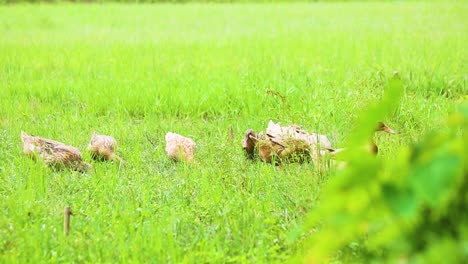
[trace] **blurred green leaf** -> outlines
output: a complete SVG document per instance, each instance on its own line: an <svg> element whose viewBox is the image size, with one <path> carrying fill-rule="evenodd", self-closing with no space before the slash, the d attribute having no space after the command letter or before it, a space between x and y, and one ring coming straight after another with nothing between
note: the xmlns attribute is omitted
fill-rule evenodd
<svg viewBox="0 0 468 264"><path fill-rule="evenodd" d="M395 214L399 217L408 218L414 217L418 210L419 202L412 191L407 188L399 189L392 185L385 185L382 187L383 193L383 197L386 202L391 210Z"/></svg>
<svg viewBox="0 0 468 264"><path fill-rule="evenodd" d="M403 92L401 81L396 78L389 82L382 100L377 106L370 107L360 118L347 146L354 151L347 151L342 157L347 164L346 169L337 173L330 181L323 191L320 204L311 214L305 224L305 230L314 226L316 231L309 241L309 252L305 261L325 262L349 249L350 244L366 237L366 244L358 249L368 261L387 262L403 261L430 262L435 260L438 264L445 259L443 255L449 251L451 261L459 262L466 254L466 243L459 243L461 236L460 227L466 224L467 198L466 161L464 129L466 125L466 107L448 117L444 128L429 133L411 147L403 146L390 161L385 161L357 150L357 146L368 141L375 127L375 123L396 109Z"/></svg>
<svg viewBox="0 0 468 264"><path fill-rule="evenodd" d="M426 163L418 165L409 177L412 186L419 196L432 206L437 206L446 193L451 191L453 186L455 177L463 165L461 157L455 154L443 153L444 155Z"/></svg>
<svg viewBox="0 0 468 264"><path fill-rule="evenodd" d="M368 142L371 136L375 131L377 123L385 119L388 115L396 110L400 104L401 99L404 93L402 81L397 76L390 79L385 87L385 92L381 100L375 105L370 106L361 113L357 122L357 125L351 133L348 143L349 147L355 149Z"/></svg>

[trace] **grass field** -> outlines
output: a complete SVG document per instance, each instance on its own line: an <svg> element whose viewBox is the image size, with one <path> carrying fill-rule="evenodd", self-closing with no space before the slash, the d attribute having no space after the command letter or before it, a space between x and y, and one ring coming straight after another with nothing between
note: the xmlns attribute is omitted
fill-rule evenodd
<svg viewBox="0 0 468 264"><path fill-rule="evenodd" d="M163 262L214 263L225 262L260 263L283 262L296 253L300 245L287 239L318 202L320 191L331 173L318 174L312 164L276 166L245 161L240 142L246 129L263 130L270 119L286 124L296 123L308 130L327 134L336 147L342 145L363 108L379 99L388 78L397 70L405 86L405 95L398 111L384 121L401 133L396 136L378 135L376 139L381 149L380 158L389 159L398 147L417 140L425 131L440 127L440 120L453 110L455 104L466 98L468 25L468 4L464 1L447 3L400 2L384 3L212 4L154 5L92 4L30 5L0 6L0 263L72 262ZM23 156L20 130L67 143L84 150L93 132L113 135L120 144L120 153L127 162L126 166L109 163L92 162L95 171L84 175L68 171L54 172ZM199 151L195 165L174 164L165 157L164 136L168 130L192 137L197 142ZM69 237L62 236L63 209L69 205L74 213ZM228 126L234 127L234 141L228 140ZM88 153L84 158L91 163Z"/></svg>

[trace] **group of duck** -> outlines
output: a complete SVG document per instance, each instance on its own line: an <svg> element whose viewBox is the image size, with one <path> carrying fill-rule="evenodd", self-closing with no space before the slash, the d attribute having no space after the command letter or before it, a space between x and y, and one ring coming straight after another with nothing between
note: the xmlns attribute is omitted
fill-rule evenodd
<svg viewBox="0 0 468 264"><path fill-rule="evenodd" d="M280 164L284 162L291 162L320 161L322 157L329 156L334 156L345 149L339 149L333 148L329 139L324 135L313 133L309 133L297 125L283 126L270 121L265 132L261 132L257 134L251 129L247 130L243 142L243 148L247 158L253 160L257 158L264 162L271 163ZM374 132L383 131L390 134L396 134L396 132L383 123L379 121ZM372 139L366 147L367 151L375 155L378 153L378 147Z"/></svg>
<svg viewBox="0 0 468 264"><path fill-rule="evenodd" d="M247 158L253 160L258 159L263 162L278 164L286 162L305 162L309 160L317 160L324 156L342 151L342 149L334 149L326 136L314 133L309 133L297 125L283 126L270 121L266 130L257 134L252 129L248 129L242 142L242 147ZM50 139L29 135L25 132L21 132L24 154L34 159L40 158L47 166L56 169L70 169L81 172L85 172L91 169L91 165L83 160L83 156L78 148ZM193 163L197 147L196 143L191 139L175 133L169 132L165 137L166 142L165 151L171 160ZM86 149L90 154L91 158L97 161L113 161L121 163L126 163L123 159L115 153L117 149L117 141L111 136L98 134L94 132ZM376 131L383 131L392 134L396 133L383 123L379 121ZM369 151L376 154L378 150L377 145L371 140L369 147Z"/></svg>
<svg viewBox="0 0 468 264"><path fill-rule="evenodd" d="M92 168L91 164L83 161L83 157L79 149L54 140L31 135L21 131L21 137L23 144L23 150L24 154L35 160L40 159L49 167L56 169L70 169L81 172L86 172ZM90 154L91 158L97 161L113 161L121 163L126 163L123 159L115 153L117 149L117 141L111 136L98 134L94 132L88 145L87 150ZM178 134L170 132L166 134L166 152L171 159L179 161L193 162L196 146L195 142L191 139Z"/></svg>

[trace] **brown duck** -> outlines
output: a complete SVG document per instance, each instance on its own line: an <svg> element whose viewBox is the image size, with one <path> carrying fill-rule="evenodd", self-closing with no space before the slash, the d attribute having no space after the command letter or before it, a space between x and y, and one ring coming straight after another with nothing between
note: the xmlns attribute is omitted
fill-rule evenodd
<svg viewBox="0 0 468 264"><path fill-rule="evenodd" d="M48 139L30 135L22 131L21 134L21 138L23 142L23 150L26 155L34 159L38 156L42 159L47 166L57 169L67 168L77 171L84 172L92 167L91 165L82 161L82 156L79 150L74 147L66 145L64 143Z"/></svg>
<svg viewBox="0 0 468 264"><path fill-rule="evenodd" d="M396 134L396 132L388 127L387 125L382 122L378 122L375 132L383 131L389 134ZM371 140L369 147L370 152L375 155L377 154L379 150L377 145L374 140Z"/></svg>
<svg viewBox="0 0 468 264"><path fill-rule="evenodd" d="M257 135L252 129L246 131L242 144L245 154L248 159L254 159L256 156L256 151L261 161L271 163L279 164L285 161L293 161L304 162L310 155L310 146L306 141L299 139L291 138L280 140L272 135L261 133Z"/></svg>
<svg viewBox="0 0 468 264"><path fill-rule="evenodd" d="M88 145L87 150L91 153L91 157L96 160L101 160L99 161L107 160L123 162L123 159L115 154L115 152L117 149L117 141L111 136L105 135L101 135L94 132L90 141Z"/></svg>
<svg viewBox="0 0 468 264"><path fill-rule="evenodd" d="M379 150L378 146L377 145L373 139L371 139L367 145L363 146L368 152L374 155L377 155ZM396 132L390 128L384 123L382 122L378 122L376 127L374 131L377 132L383 131L389 134L396 134ZM345 150L344 148L338 149L330 149L332 148L328 149L331 154L333 155L337 153L341 152Z"/></svg>

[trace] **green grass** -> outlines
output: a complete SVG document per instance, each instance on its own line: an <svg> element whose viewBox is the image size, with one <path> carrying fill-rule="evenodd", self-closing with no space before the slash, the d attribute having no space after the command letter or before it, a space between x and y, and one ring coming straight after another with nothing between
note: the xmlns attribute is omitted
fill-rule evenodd
<svg viewBox="0 0 468 264"><path fill-rule="evenodd" d="M300 123L306 130L327 134L335 146L341 147L365 105L377 102L389 77L397 70L405 86L405 94L399 109L385 121L401 133L396 136L378 135L376 139L381 149L380 159L392 158L397 148L417 140L427 131L441 126L440 120L453 110L456 103L466 99L468 24L466 2L436 3L411 2L352 3L128 5L108 4L13 5L0 8L0 262L144 262L282 262L297 252L299 245L287 239L317 203L321 188L330 174L318 175L312 164L276 166L245 161L240 142L246 129L263 130L270 118L285 124ZM113 135L120 144L120 152L127 162L126 166L93 162L94 172L83 175L66 171L54 172L22 155L21 130L76 146L83 151L93 132ZM173 164L164 154L164 135L168 130L192 137L198 145L197 163L193 165ZM63 209L69 205L73 212L70 236L64 237L62 233ZM227 140L230 124L236 134L233 142ZM285 102L268 91L277 91L286 98Z"/></svg>

